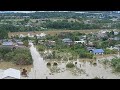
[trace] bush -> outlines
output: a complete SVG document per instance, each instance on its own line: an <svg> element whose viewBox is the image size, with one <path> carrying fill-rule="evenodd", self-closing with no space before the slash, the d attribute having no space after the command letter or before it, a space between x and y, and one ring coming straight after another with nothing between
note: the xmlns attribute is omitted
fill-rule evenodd
<svg viewBox="0 0 120 90"><path fill-rule="evenodd" d="M77 62L74 63L77 64Z"/></svg>
<svg viewBox="0 0 120 90"><path fill-rule="evenodd" d="M57 66L58 65L55 61L53 64L53 66Z"/></svg>
<svg viewBox="0 0 120 90"><path fill-rule="evenodd" d="M66 57L63 58L64 61L68 61L68 58Z"/></svg>
<svg viewBox="0 0 120 90"><path fill-rule="evenodd" d="M97 77L92 78L95 79L102 79L100 78L96 76Z"/></svg>
<svg viewBox="0 0 120 90"><path fill-rule="evenodd" d="M23 53L18 53L20 54L16 54L13 58L13 62L18 65L31 65L32 63L32 58L30 56Z"/></svg>
<svg viewBox="0 0 120 90"><path fill-rule="evenodd" d="M5 54L6 54L12 51L11 48L3 47L1 49L0 47L1 58L4 59L5 59Z"/></svg>
<svg viewBox="0 0 120 90"><path fill-rule="evenodd" d="M8 52L10 53L5 54L5 59L3 60L7 61L11 61L13 58L15 54L12 52Z"/></svg>
<svg viewBox="0 0 120 90"><path fill-rule="evenodd" d="M88 58L92 59L93 58L93 54L84 52L80 53L80 58Z"/></svg>
<svg viewBox="0 0 120 90"><path fill-rule="evenodd" d="M23 43L27 48L29 45L29 44L28 40L24 40L26 41L23 41Z"/></svg>
<svg viewBox="0 0 120 90"><path fill-rule="evenodd" d="M28 48L23 48L12 50L9 48L0 48L0 59L2 59L6 61L10 61L13 62L18 65L28 65L32 64L32 58L30 52Z"/></svg>
<svg viewBox="0 0 120 90"><path fill-rule="evenodd" d="M39 45L38 47L38 51L44 51L45 49L45 47L43 45Z"/></svg>
<svg viewBox="0 0 120 90"><path fill-rule="evenodd" d="M111 60L111 64L114 69L116 72L120 72L120 58L115 58Z"/></svg>
<svg viewBox="0 0 120 90"><path fill-rule="evenodd" d="M116 54L118 52L115 50L105 49L105 54Z"/></svg>
<svg viewBox="0 0 120 90"><path fill-rule="evenodd" d="M49 62L48 61L47 66L51 66L51 63Z"/></svg>
<svg viewBox="0 0 120 90"><path fill-rule="evenodd" d="M69 63L65 66L68 68L72 68L76 66L74 64L70 62L71 63Z"/></svg>
<svg viewBox="0 0 120 90"><path fill-rule="evenodd" d="M70 57L69 60L73 60L73 57Z"/></svg>

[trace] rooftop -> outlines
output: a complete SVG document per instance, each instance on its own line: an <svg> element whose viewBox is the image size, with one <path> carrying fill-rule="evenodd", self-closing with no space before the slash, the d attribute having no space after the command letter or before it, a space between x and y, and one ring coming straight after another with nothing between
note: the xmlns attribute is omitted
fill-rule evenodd
<svg viewBox="0 0 120 90"><path fill-rule="evenodd" d="M105 51L102 49L92 49L93 53L103 53Z"/></svg>
<svg viewBox="0 0 120 90"><path fill-rule="evenodd" d="M3 74L2 78L10 77L18 79L20 79L20 71L15 69L10 68L6 70L5 70Z"/></svg>
<svg viewBox="0 0 120 90"><path fill-rule="evenodd" d="M11 42L7 41L9 42L3 42L2 45L5 46L9 45L13 45L13 42L9 41Z"/></svg>

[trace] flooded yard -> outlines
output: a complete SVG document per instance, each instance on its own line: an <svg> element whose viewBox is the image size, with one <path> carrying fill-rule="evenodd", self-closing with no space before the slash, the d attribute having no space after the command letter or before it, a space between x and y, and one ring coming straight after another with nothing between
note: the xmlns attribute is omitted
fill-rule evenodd
<svg viewBox="0 0 120 90"><path fill-rule="evenodd" d="M55 60L43 60L43 59L39 53L36 49L37 48L32 45L31 49L30 47L31 54L33 58L33 68L32 68L30 73L29 74L29 78L34 79L45 79L47 75L48 80L49 79L92 79L96 77L100 78L109 79L120 79L120 75L119 73L117 74L113 73L112 68L110 67L105 68L105 66L100 62L97 60L102 60L108 58L113 58L113 56L108 56L104 57L102 56L98 56L96 60L94 59L79 59L75 61L71 60L70 62L73 62L75 65L75 67L71 68L66 68L66 65L68 61L58 60L59 61ZM92 65L94 64L89 62L91 61L95 62L95 60L97 64L96 65ZM51 63L51 66L49 67L48 68L46 64L49 63L47 62ZM55 63L56 61L58 65L57 66L53 66L54 61ZM77 62L77 64L74 63Z"/></svg>

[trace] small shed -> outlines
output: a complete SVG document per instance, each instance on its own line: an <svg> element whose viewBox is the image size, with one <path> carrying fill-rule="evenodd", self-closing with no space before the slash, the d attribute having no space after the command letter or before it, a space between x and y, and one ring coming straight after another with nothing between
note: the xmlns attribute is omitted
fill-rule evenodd
<svg viewBox="0 0 120 90"><path fill-rule="evenodd" d="M5 70L3 74L2 79L20 79L20 71L12 68L8 68L10 69Z"/></svg>

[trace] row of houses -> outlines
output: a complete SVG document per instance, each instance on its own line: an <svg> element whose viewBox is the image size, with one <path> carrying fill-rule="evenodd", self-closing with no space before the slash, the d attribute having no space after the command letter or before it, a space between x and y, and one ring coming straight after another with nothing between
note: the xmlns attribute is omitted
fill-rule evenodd
<svg viewBox="0 0 120 90"><path fill-rule="evenodd" d="M0 48L7 47L11 48L12 49L20 48L25 47L23 42L20 40L1 40L0 43L1 43Z"/></svg>
<svg viewBox="0 0 120 90"><path fill-rule="evenodd" d="M37 34L33 35L33 34L28 33L27 35L21 34L20 33L19 38L22 38L27 36L30 37L34 37L36 35L38 39L39 38L42 38L46 36L46 34L45 33Z"/></svg>

